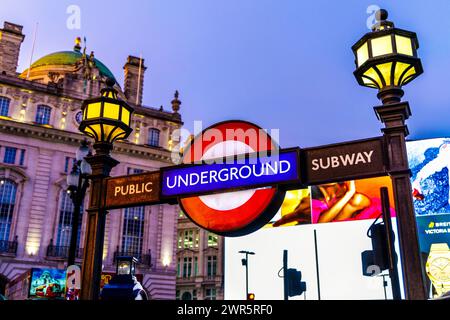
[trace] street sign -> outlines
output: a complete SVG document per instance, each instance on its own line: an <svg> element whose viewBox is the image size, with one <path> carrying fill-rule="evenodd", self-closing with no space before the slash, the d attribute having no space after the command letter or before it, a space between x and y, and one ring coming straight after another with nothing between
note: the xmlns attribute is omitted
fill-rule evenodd
<svg viewBox="0 0 450 320"><path fill-rule="evenodd" d="M354 141L306 149L302 149L302 160L301 158L303 176L302 183L306 185L315 185L323 183L367 178L379 176L387 175L383 153L383 137L379 137L370 139Z"/></svg>
<svg viewBox="0 0 450 320"><path fill-rule="evenodd" d="M264 153L263 156L257 153L244 155L233 157L217 159L206 164L195 164L180 166L168 167L162 169L162 178L161 197L180 197L182 198L194 195L208 194L244 189L250 189L263 186L280 185L291 183L298 184L300 178L299 155L299 148L280 150L271 154Z"/></svg>
<svg viewBox="0 0 450 320"><path fill-rule="evenodd" d="M204 195L199 195L179 198L179 204L184 213L195 223L202 228L223 236L236 236L248 234L262 227L275 215L282 203L285 193L276 186L266 185L260 188ZM186 149L183 156L183 163L187 164L248 153L260 153L272 150L277 150L278 145L265 130L249 122L236 120L218 123L206 129L194 138ZM181 188L177 188L181 195Z"/></svg>
<svg viewBox="0 0 450 320"><path fill-rule="evenodd" d="M147 205L160 203L160 171L154 172L109 178L106 181L106 188L107 188L105 205L106 209L123 208L143 205Z"/></svg>

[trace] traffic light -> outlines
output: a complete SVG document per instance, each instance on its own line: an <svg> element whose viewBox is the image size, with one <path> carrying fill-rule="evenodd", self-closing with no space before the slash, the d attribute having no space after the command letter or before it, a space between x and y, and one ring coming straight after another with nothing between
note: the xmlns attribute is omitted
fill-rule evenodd
<svg viewBox="0 0 450 320"><path fill-rule="evenodd" d="M247 296L247 300L255 300L255 294L253 293L248 293Z"/></svg>
<svg viewBox="0 0 450 320"><path fill-rule="evenodd" d="M302 282L301 280L302 276L301 271L296 270L298 269L289 268L286 272L288 291L289 298L290 297L300 295L304 292L306 291L306 282Z"/></svg>
<svg viewBox="0 0 450 320"><path fill-rule="evenodd" d="M385 270L389 270L389 257L387 240L386 235L386 229L384 224L379 223L377 224L373 224L370 228L368 234L371 239L372 245L372 250L362 252L362 257L363 275L368 276L373 276ZM395 237L394 233L392 233L392 238L394 242ZM395 252L395 264L398 258ZM379 268L376 270L373 268L375 267Z"/></svg>

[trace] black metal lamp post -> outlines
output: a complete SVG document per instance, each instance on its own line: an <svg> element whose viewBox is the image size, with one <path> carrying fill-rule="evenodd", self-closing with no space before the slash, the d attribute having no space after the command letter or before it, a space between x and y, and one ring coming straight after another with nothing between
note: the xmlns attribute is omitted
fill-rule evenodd
<svg viewBox="0 0 450 320"><path fill-rule="evenodd" d="M408 102L400 102L404 93L402 87L413 80L423 72L422 64L417 55L417 50L419 46L416 33L396 28L393 23L387 20L388 15L387 11L382 9L377 12L377 23L373 26L372 31L364 35L352 48L355 55L356 70L354 74L359 84L368 87L378 89L377 97L381 100L382 105L374 107L377 118L386 125L382 130L385 140L385 150L388 160L388 171L392 179L396 209L398 234L405 293L405 299L427 299L426 294L422 269L410 178L410 172L408 163L405 138L409 133L405 121L411 114Z"/></svg>
<svg viewBox="0 0 450 320"><path fill-rule="evenodd" d="M101 90L101 97L85 100L82 107L83 117L79 130L94 139L94 146L95 154L85 159L92 167L90 196L87 221L86 236L84 248L82 271L81 300L97 300L99 296L104 238L105 225L107 212L104 208L106 193L105 178L109 177L112 168L120 163L110 156L115 140L126 139L132 131L130 125L133 108L118 98L117 92L113 87L115 82L110 78L106 82L107 87Z"/></svg>
<svg viewBox="0 0 450 320"><path fill-rule="evenodd" d="M68 255L68 266L75 264L79 226L79 220L81 212L81 209L89 183L88 176L93 173L91 167L84 158L91 155L87 142L85 139L76 152L76 163L74 164L70 173L67 177L68 190L74 205L74 210L72 220L72 225L70 243Z"/></svg>
<svg viewBox="0 0 450 320"><path fill-rule="evenodd" d="M243 266L245 266L246 270L246 299L248 299L249 292L248 285L248 256L251 255L255 255L255 253L254 252L246 251L239 251L239 253L244 254L245 254L245 259L244 257L241 261Z"/></svg>

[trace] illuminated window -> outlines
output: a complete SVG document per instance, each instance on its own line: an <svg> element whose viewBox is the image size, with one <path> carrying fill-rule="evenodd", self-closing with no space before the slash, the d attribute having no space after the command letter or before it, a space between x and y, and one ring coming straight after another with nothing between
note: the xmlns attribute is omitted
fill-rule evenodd
<svg viewBox="0 0 450 320"><path fill-rule="evenodd" d="M44 105L39 105L37 108L36 117L35 121L37 124L46 125L50 124L51 107Z"/></svg>
<svg viewBox="0 0 450 320"><path fill-rule="evenodd" d="M4 160L3 162L9 164L15 164L16 155L17 151L17 148L10 147L6 147L5 149Z"/></svg>
<svg viewBox="0 0 450 320"><path fill-rule="evenodd" d="M218 243L218 237L217 235L212 233L208 233L208 247L217 247Z"/></svg>
<svg viewBox="0 0 450 320"><path fill-rule="evenodd" d="M178 249L187 249L198 248L199 246L199 231L194 229L185 229L187 230L183 230L179 231L178 236Z"/></svg>
<svg viewBox="0 0 450 320"><path fill-rule="evenodd" d="M152 146L157 147L159 146L160 136L160 130L154 128L150 128L148 132L148 145Z"/></svg>
<svg viewBox="0 0 450 320"><path fill-rule="evenodd" d="M211 278L216 276L217 272L217 257L215 256L208 256L207 259L207 274L208 278Z"/></svg>
<svg viewBox="0 0 450 320"><path fill-rule="evenodd" d="M122 252L127 255L131 255L139 259L141 258L141 254L143 246L144 224L145 209L144 205L139 207L127 208L124 212L123 232L122 237Z"/></svg>
<svg viewBox="0 0 450 320"><path fill-rule="evenodd" d="M216 300L216 288L206 288L205 291L205 300Z"/></svg>
<svg viewBox="0 0 450 320"><path fill-rule="evenodd" d="M0 240L9 241L10 232L13 214L15 203L16 198L17 186L13 181L6 179L1 179L0 182Z"/></svg>
<svg viewBox="0 0 450 320"><path fill-rule="evenodd" d="M70 241L72 229L73 220L74 206L69 194L66 190L62 190L60 194L59 219L56 241L55 245L57 246L66 247L70 246ZM80 213L78 221L79 225L77 237L77 247L79 247L80 241L81 230L83 210L83 204L80 209Z"/></svg>
<svg viewBox="0 0 450 320"><path fill-rule="evenodd" d="M10 99L5 97L1 97L0 95L0 116L4 116L7 117L9 113L9 111Z"/></svg>

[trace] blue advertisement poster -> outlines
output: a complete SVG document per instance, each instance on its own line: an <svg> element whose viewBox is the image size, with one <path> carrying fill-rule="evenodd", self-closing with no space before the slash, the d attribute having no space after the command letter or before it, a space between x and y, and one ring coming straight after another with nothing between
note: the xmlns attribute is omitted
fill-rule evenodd
<svg viewBox="0 0 450 320"><path fill-rule="evenodd" d="M424 268L428 281L430 297L439 296L450 290L450 186L449 182L450 168L450 137L424 140L410 141L407 145L409 164L412 174L411 180L421 254Z"/></svg>
<svg viewBox="0 0 450 320"><path fill-rule="evenodd" d="M47 299L64 299L65 295L66 270L62 269L49 269L33 268L31 274L29 297L34 299L38 298Z"/></svg>

